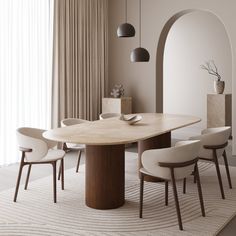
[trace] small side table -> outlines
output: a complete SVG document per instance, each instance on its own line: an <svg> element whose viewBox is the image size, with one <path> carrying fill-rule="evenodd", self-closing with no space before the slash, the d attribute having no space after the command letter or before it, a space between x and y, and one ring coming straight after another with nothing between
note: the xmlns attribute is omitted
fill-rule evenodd
<svg viewBox="0 0 236 236"><path fill-rule="evenodd" d="M232 95L230 94L207 94L207 127L210 128L224 126L231 126L232 122Z"/></svg>
<svg viewBox="0 0 236 236"><path fill-rule="evenodd" d="M130 97L123 97L119 98L102 98L102 113L119 113L128 114L132 113L132 98Z"/></svg>

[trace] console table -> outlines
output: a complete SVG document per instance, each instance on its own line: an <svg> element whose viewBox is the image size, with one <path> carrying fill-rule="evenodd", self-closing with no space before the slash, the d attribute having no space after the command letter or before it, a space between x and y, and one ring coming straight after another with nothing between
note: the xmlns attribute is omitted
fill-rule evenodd
<svg viewBox="0 0 236 236"><path fill-rule="evenodd" d="M43 136L48 139L63 142L86 144L86 150L85 183L86 189L85 193L86 205L92 208L99 209L111 209L119 207L123 205L125 201L125 170L124 166L125 150L125 144L134 142L138 142L139 148L139 160L143 151L152 148L162 148L171 146L171 131L183 127L200 122L200 118L189 116L152 113L141 113L143 119L134 125L130 125L116 117L102 120L54 129L44 132Z"/></svg>

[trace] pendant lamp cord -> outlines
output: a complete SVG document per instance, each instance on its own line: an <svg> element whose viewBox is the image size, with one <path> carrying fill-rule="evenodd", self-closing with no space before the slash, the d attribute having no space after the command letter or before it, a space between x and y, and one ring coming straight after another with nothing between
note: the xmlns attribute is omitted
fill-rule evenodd
<svg viewBox="0 0 236 236"><path fill-rule="evenodd" d="M125 0L125 20L127 24L127 0Z"/></svg>
<svg viewBox="0 0 236 236"><path fill-rule="evenodd" d="M141 47L141 0L139 0L139 47Z"/></svg>

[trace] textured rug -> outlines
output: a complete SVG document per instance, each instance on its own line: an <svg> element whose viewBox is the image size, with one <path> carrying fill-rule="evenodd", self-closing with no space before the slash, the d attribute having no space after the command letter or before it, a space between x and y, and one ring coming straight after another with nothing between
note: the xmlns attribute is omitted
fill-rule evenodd
<svg viewBox="0 0 236 236"><path fill-rule="evenodd" d="M200 174L206 211L206 218L202 217L197 192L197 187L193 182L192 176L187 181L187 193L182 195L182 182L178 182L178 190L183 223L184 231L179 231L171 185L169 192L169 206L164 206L164 185L160 183L145 183L143 219L139 219L138 215L139 211L139 180L137 177L137 154L126 152L126 202L124 206L120 208L112 210L95 210L87 207L84 202L84 166L81 166L79 173L75 173L75 168L65 171L65 189L63 192L58 181L58 203L54 204L52 200L52 177L50 176L29 183L29 188L27 191L23 190L23 186L20 187L17 204L12 202L14 189L10 189L5 191L0 192L0 235L90 235L102 235L106 236L121 235L199 235L216 235L236 213L236 168L230 168L233 185L233 190L229 189L226 179L225 170L221 167L226 198L222 201L220 193L214 165L206 163L200 163Z"/></svg>

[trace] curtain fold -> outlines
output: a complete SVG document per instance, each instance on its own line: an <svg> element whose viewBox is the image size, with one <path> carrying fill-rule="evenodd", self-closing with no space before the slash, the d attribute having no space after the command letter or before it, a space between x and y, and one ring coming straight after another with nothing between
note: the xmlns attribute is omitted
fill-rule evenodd
<svg viewBox="0 0 236 236"><path fill-rule="evenodd" d="M107 0L54 0L54 28L53 63L52 120L52 127L58 127L60 124L60 120L69 117L80 118L90 120L96 120L101 110L101 99L107 94L107 34Z"/></svg>

